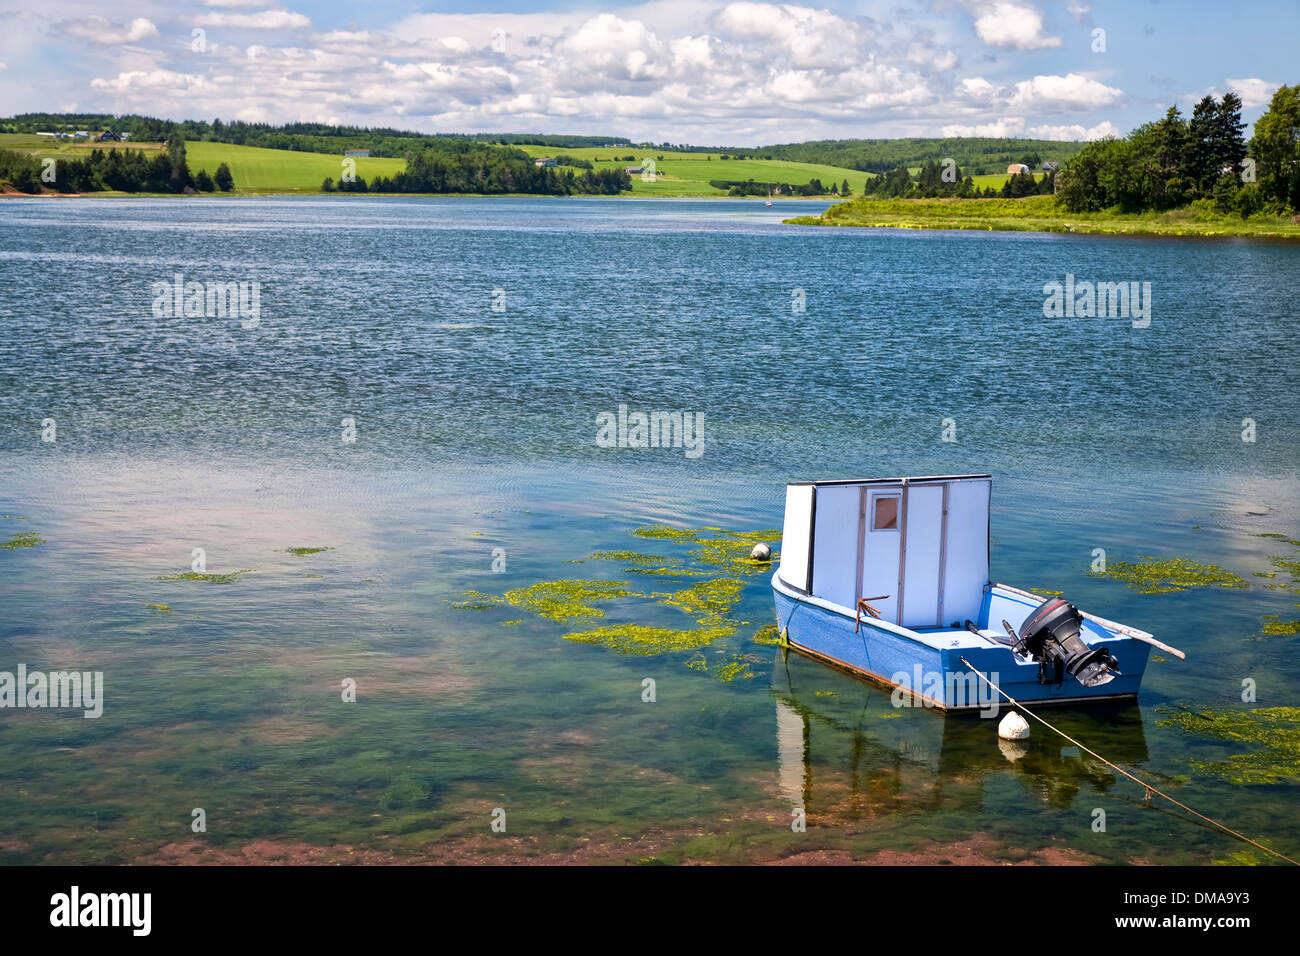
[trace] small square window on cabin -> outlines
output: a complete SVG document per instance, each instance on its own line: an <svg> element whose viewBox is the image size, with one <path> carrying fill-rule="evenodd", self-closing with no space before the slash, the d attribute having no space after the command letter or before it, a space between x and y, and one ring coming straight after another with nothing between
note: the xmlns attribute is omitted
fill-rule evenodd
<svg viewBox="0 0 1300 956"><path fill-rule="evenodd" d="M874 499L872 530L898 530L898 517L899 499L896 495L887 497L878 497Z"/></svg>

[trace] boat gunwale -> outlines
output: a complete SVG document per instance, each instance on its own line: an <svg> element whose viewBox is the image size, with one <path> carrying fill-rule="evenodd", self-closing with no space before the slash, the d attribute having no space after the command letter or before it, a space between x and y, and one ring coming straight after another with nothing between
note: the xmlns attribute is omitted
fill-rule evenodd
<svg viewBox="0 0 1300 956"><path fill-rule="evenodd" d="M773 587L792 600L809 605L914 642L931 650L947 650L951 648L926 641L927 631L920 631L876 618L861 618L851 609L797 589L780 577L779 568L772 573L771 583ZM1154 636L1144 631L1104 619L1085 611L1079 610L1084 618L1097 624L1110 633L1105 639L1131 640L1141 641ZM1009 593L1000 596L1014 599L1019 599L1035 607L1047 598L1009 585L990 581L983 589L986 599L992 596L995 588ZM951 628L935 628L931 633L950 634L955 630Z"/></svg>

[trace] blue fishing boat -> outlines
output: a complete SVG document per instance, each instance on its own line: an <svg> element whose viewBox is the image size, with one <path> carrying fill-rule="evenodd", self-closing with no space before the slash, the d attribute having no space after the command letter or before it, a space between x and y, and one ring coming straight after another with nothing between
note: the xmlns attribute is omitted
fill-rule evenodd
<svg viewBox="0 0 1300 956"><path fill-rule="evenodd" d="M1151 646L1182 658L1183 654L1146 632L1081 611L1062 598L1042 596L991 580L989 570L989 521L992 478L988 474L799 482L787 484L780 563L772 578L778 626L788 648L892 688L895 705L993 713L1008 703L992 684L1020 703L1073 704L1131 700L1137 695Z"/></svg>

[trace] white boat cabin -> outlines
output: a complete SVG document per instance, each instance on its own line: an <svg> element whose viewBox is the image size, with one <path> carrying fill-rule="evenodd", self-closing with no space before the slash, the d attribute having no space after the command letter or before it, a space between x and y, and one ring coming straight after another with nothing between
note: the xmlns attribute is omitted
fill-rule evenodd
<svg viewBox="0 0 1300 956"><path fill-rule="evenodd" d="M978 621L989 577L989 525L991 475L963 475L885 479L796 482L787 486L779 576L787 586L813 597L852 611L863 598L878 611L881 620L910 629L961 627L967 619Z"/></svg>

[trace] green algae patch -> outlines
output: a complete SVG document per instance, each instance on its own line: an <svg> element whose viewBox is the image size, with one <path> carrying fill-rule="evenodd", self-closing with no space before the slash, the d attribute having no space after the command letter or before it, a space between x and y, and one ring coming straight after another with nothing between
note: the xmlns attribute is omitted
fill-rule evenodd
<svg viewBox="0 0 1300 956"><path fill-rule="evenodd" d="M1271 636L1288 636L1300 633L1300 620L1282 621L1275 615L1267 615L1261 633Z"/></svg>
<svg viewBox="0 0 1300 956"><path fill-rule="evenodd" d="M1059 597L1063 596L1063 591L1057 590L1052 590L1040 588L1030 588L1029 590L1033 593L1046 597Z"/></svg>
<svg viewBox="0 0 1300 956"><path fill-rule="evenodd" d="M171 575L158 576L157 580L166 581L201 581L211 583L226 584L235 582L240 575L253 572L254 569L242 569L234 571L221 573L213 572L201 572L189 571Z"/></svg>
<svg viewBox="0 0 1300 956"><path fill-rule="evenodd" d="M740 597L745 582L737 579L718 578L663 596L659 603L680 608L698 619L701 624L715 624L725 621Z"/></svg>
<svg viewBox="0 0 1300 956"><path fill-rule="evenodd" d="M298 557L334 550L334 547L291 547L283 549L283 553L289 554Z"/></svg>
<svg viewBox="0 0 1300 956"><path fill-rule="evenodd" d="M755 643L768 646L785 646L785 642L781 637L778 627L774 624L761 626L751 639Z"/></svg>
<svg viewBox="0 0 1300 956"><path fill-rule="evenodd" d="M624 565L621 572L628 574L668 577L688 577L707 576L707 571L687 569L681 559L626 550L605 550L593 552L585 560L603 560L614 561Z"/></svg>
<svg viewBox="0 0 1300 956"><path fill-rule="evenodd" d="M1260 860L1258 856L1252 853L1244 851L1238 851L1228 855L1226 858L1213 860L1211 865L1218 866L1255 866L1260 865Z"/></svg>
<svg viewBox="0 0 1300 956"><path fill-rule="evenodd" d="M518 588L507 591L504 596L505 603L525 609L549 619L562 622L578 619L604 617L604 610L595 606L595 602L637 595L628 589L625 582L575 579L562 579L557 581L541 582L525 588Z"/></svg>
<svg viewBox="0 0 1300 956"><path fill-rule="evenodd" d="M678 578L699 577L706 577L713 572L698 570L688 570L682 567L669 565L655 568L624 568L623 573L640 575Z"/></svg>
<svg viewBox="0 0 1300 956"><path fill-rule="evenodd" d="M47 542L37 534L33 532L21 532L13 535L8 541L0 542L0 549L11 551L23 548L29 548L38 546Z"/></svg>
<svg viewBox="0 0 1300 956"><path fill-rule="evenodd" d="M1235 754L1222 761L1192 759L1192 763L1198 771L1220 777L1237 784L1273 784L1300 780L1300 707L1271 707L1246 711L1228 710L1181 711L1157 723L1162 727L1173 727L1195 735L1215 740L1247 745L1252 748L1249 752Z"/></svg>
<svg viewBox="0 0 1300 956"><path fill-rule="evenodd" d="M159 611L168 612L171 610L170 606L162 603L150 603L145 606L155 609Z"/></svg>
<svg viewBox="0 0 1300 956"><path fill-rule="evenodd" d="M688 529L681 529L661 524L656 524L637 528L632 533L638 537L649 539L684 541L695 540L699 532Z"/></svg>
<svg viewBox="0 0 1300 956"><path fill-rule="evenodd" d="M1289 581L1264 585L1268 589L1300 592L1300 561L1273 555L1270 560L1276 567L1289 575ZM1276 572L1272 572L1271 578L1276 576Z"/></svg>
<svg viewBox="0 0 1300 956"><path fill-rule="evenodd" d="M670 628L652 627L634 624L615 624L580 632L565 633L562 638L575 642L602 646L623 653L638 656L654 656L671 653L695 650L731 636L735 631L735 627L719 626L679 630Z"/></svg>
<svg viewBox="0 0 1300 956"><path fill-rule="evenodd" d="M639 527L632 532L635 536L649 539L688 542L695 545L688 554L695 564L724 570L730 573L751 575L773 568L777 555L774 551L772 560L762 561L749 557L754 545L780 539L781 532L771 529L751 531L726 531L716 528L682 529L660 524Z"/></svg>
<svg viewBox="0 0 1300 956"><path fill-rule="evenodd" d="M1256 533L1253 536L1279 540L1293 547L1300 548L1300 540L1290 538L1283 534L1279 533Z"/></svg>
<svg viewBox="0 0 1300 956"><path fill-rule="evenodd" d="M1170 593L1198 587L1246 588L1247 584L1241 577L1216 565L1202 564L1183 558L1161 560L1142 554L1139 562L1109 562L1105 572L1089 572L1100 577L1107 577L1125 582L1130 589L1142 594Z"/></svg>
<svg viewBox="0 0 1300 956"><path fill-rule="evenodd" d="M489 594L475 590L462 591L456 600L447 602L457 609L484 610L508 605L528 610L542 617L561 622L587 618L604 617L604 610L595 606L595 602L631 596L642 596L626 588L626 582L571 579L562 579L554 581L540 582L529 587L512 589L501 595Z"/></svg>
<svg viewBox="0 0 1300 956"><path fill-rule="evenodd" d="M716 669L713 673L713 677L723 683L728 683L737 678L750 679L755 676L749 669L748 662L742 659L734 659Z"/></svg>
<svg viewBox="0 0 1300 956"><path fill-rule="evenodd" d="M606 560L639 566L664 566L670 563L668 559L662 556L649 554L626 550L604 550L593 552L584 560Z"/></svg>

